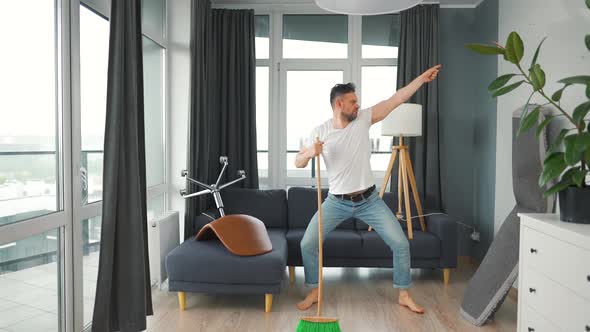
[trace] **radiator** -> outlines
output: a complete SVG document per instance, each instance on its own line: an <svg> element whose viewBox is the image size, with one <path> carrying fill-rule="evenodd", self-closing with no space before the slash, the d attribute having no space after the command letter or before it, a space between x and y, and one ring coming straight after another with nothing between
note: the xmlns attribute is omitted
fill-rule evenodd
<svg viewBox="0 0 590 332"><path fill-rule="evenodd" d="M179 211L170 211L157 216L148 223L148 246L150 269L150 274L152 287L157 286L161 287L162 283L166 280L167 276L165 265L165 259L168 253L179 245Z"/></svg>

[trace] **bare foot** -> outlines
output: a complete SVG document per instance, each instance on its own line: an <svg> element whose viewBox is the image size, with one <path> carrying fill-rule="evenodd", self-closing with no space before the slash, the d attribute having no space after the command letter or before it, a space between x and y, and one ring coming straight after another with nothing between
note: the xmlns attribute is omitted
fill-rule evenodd
<svg viewBox="0 0 590 332"><path fill-rule="evenodd" d="M300 310L304 311L309 309L313 304L318 302L318 288L313 288L309 294L307 295L305 299L297 304L297 308Z"/></svg>
<svg viewBox="0 0 590 332"><path fill-rule="evenodd" d="M398 300L399 305L409 308L412 311L419 314L423 314L426 310L424 308L416 304L407 291L400 291L400 294Z"/></svg>

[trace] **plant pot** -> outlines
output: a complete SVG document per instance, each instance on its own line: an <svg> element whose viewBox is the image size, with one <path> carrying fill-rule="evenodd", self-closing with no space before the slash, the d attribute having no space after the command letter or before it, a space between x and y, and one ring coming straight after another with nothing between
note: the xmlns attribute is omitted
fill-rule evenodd
<svg viewBox="0 0 590 332"><path fill-rule="evenodd" d="M560 216L560 221L584 224L590 224L590 187L581 187L571 186L559 192Z"/></svg>

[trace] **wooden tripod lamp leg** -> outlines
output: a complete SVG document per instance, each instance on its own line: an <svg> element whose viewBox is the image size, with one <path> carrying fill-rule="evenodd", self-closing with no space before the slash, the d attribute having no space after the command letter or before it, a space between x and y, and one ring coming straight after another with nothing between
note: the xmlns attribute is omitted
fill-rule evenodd
<svg viewBox="0 0 590 332"><path fill-rule="evenodd" d="M409 192L407 176L407 172L406 161L405 163L407 153L407 149L402 149L400 152L400 164L402 171L402 178L403 186L404 198L406 213L406 218L408 233L408 238L413 240L413 232L412 227L411 214L409 196Z"/></svg>
<svg viewBox="0 0 590 332"><path fill-rule="evenodd" d="M424 232L426 231L426 227L424 219L422 207L418 193L417 188L416 182L411 162L408 152L404 155L407 161L405 163L407 170L413 195L420 221L422 231Z"/></svg>
<svg viewBox="0 0 590 332"><path fill-rule="evenodd" d="M401 156L402 154L400 150L400 161L398 167L398 209L396 215L397 218L401 218L402 214L402 209L403 193L402 188L403 190L403 183L402 164L402 160Z"/></svg>
<svg viewBox="0 0 590 332"><path fill-rule="evenodd" d="M390 158L389 164L386 172L384 180L379 193L380 197L383 197L384 194L391 175L392 170L394 165L397 158L397 149L394 147L393 151L392 149L392 154Z"/></svg>

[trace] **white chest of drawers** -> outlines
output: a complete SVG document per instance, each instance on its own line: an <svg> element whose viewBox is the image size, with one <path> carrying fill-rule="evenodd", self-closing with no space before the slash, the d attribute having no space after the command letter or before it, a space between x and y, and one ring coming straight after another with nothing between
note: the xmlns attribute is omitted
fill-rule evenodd
<svg viewBox="0 0 590 332"><path fill-rule="evenodd" d="M518 331L525 332L568 331L590 332L590 225L572 224L559 221L559 216L555 214L519 214L521 222L520 228L518 320Z"/></svg>

